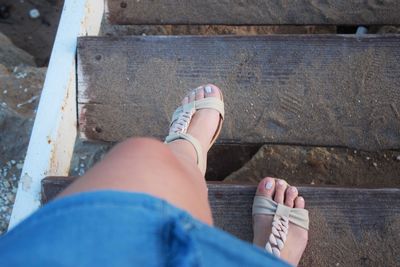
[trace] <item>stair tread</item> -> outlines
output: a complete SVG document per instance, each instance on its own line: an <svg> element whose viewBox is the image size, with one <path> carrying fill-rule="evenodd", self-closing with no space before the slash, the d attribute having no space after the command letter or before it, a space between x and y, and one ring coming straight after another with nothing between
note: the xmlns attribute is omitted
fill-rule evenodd
<svg viewBox="0 0 400 267"><path fill-rule="evenodd" d="M212 82L224 90L226 105L226 118L219 143L246 143L250 144L265 143L347 147L367 150L396 149L400 147L400 36L370 36L360 37L340 35L277 35L271 36L140 36L118 37L84 37L79 39L78 50L78 98L79 124L82 136L90 140L119 141L131 136L150 136L162 139L168 131L169 118L188 88L193 88L203 83Z"/></svg>

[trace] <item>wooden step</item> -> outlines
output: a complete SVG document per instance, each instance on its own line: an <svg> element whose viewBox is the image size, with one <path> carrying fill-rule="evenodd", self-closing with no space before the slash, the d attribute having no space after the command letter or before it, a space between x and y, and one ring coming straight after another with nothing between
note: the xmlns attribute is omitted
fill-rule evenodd
<svg viewBox="0 0 400 267"><path fill-rule="evenodd" d="M290 1L282 0L254 0L250 1L236 0L223 1L219 0L187 0L183 1L175 0L164 1L160 0L108 0L109 20L117 24L216 24L239 25L283 24L314 25L323 24L346 25L400 24L400 2L395 0L364 1L356 0L345 0L325 1L303 0Z"/></svg>
<svg viewBox="0 0 400 267"><path fill-rule="evenodd" d="M131 136L151 136L161 139L166 135L171 114L180 102L187 89L209 82L215 83L224 91L227 115L219 143L245 143L252 144L265 143L347 147L367 150L400 149L400 36L368 36L362 37L338 35L277 35L272 36L156 36L104 37L83 37L78 40L78 93L79 125L82 136L90 140L119 141Z"/></svg>
<svg viewBox="0 0 400 267"><path fill-rule="evenodd" d="M322 187L299 187L300 194L306 199L307 208L310 212L310 232L309 243L302 261L302 266L398 266L400 262L398 257L400 253L399 249L400 237L399 233L400 227L400 189L366 189ZM252 185L241 185L214 183L209 183L209 198L216 226L221 228L244 240L252 241L252 230L251 207L256 187ZM70 177L48 177L42 181L42 194L44 203L49 201L76 178Z"/></svg>

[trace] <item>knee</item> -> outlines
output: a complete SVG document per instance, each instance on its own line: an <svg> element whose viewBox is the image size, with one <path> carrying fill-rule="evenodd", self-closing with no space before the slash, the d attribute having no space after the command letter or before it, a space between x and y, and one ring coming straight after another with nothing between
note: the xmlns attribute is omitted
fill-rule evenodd
<svg viewBox="0 0 400 267"><path fill-rule="evenodd" d="M136 137L134 138L130 138L118 144L114 149L122 152L126 155L141 155L141 156L154 154L161 155L165 155L166 153L170 153L169 149L162 142L155 139L149 138Z"/></svg>
<svg viewBox="0 0 400 267"><path fill-rule="evenodd" d="M162 142L155 139L143 137L131 137L133 138L129 138L119 144L119 146L123 146L129 148L133 148L137 149L146 148L152 147L163 146L163 144Z"/></svg>

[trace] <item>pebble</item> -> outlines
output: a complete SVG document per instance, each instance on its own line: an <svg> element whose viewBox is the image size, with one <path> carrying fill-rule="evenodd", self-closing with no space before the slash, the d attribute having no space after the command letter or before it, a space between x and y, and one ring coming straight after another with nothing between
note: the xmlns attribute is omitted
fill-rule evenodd
<svg viewBox="0 0 400 267"><path fill-rule="evenodd" d="M17 169L19 170L23 168L23 163L18 163L16 166Z"/></svg>
<svg viewBox="0 0 400 267"><path fill-rule="evenodd" d="M14 160L12 160L10 161L12 165L15 165L16 163L16 161Z"/></svg>
<svg viewBox="0 0 400 267"><path fill-rule="evenodd" d="M29 14L30 18L35 19L40 17L40 13L38 9L34 8L35 9L31 9L29 12Z"/></svg>
<svg viewBox="0 0 400 267"><path fill-rule="evenodd" d="M400 156L399 154L396 158L397 161L400 161Z"/></svg>
<svg viewBox="0 0 400 267"><path fill-rule="evenodd" d="M373 166L376 167L379 165L375 162L373 162Z"/></svg>
<svg viewBox="0 0 400 267"><path fill-rule="evenodd" d="M19 72L15 74L15 77L18 79L22 79L26 78L28 74L24 72Z"/></svg>
<svg viewBox="0 0 400 267"><path fill-rule="evenodd" d="M5 90L4 89L3 94L7 94L8 92L9 91Z"/></svg>

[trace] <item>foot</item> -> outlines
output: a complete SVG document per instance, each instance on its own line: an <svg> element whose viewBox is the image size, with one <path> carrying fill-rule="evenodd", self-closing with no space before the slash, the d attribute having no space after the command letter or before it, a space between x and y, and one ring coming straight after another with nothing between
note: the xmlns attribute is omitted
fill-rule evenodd
<svg viewBox="0 0 400 267"><path fill-rule="evenodd" d="M291 207L304 209L305 205L304 199L298 195L298 191L296 187L287 185L286 181L269 177L263 179L259 184L256 195L267 197L272 199L276 202ZM290 223L287 238L284 246L281 251L280 258L297 267L305 248L308 240L308 231L294 224ZM253 216L253 226L254 236L253 243L258 246L262 247L264 249L272 230L272 226L273 216L267 215L257 214Z"/></svg>
<svg viewBox="0 0 400 267"><path fill-rule="evenodd" d="M187 133L191 135L199 141L201 145L203 153L203 162L206 162L207 158L207 153L210 148L210 144L218 128L220 117L219 112L213 109L202 109L195 112L191 120L188 128ZM195 89L190 92L184 97L182 101L182 106L191 102L200 100L204 98L215 97L222 100L220 90L217 86L210 84L206 84L208 85L201 86ZM178 142L189 149L193 160L197 161L197 157L194 150L193 146L184 140L176 140L170 144L178 144Z"/></svg>

